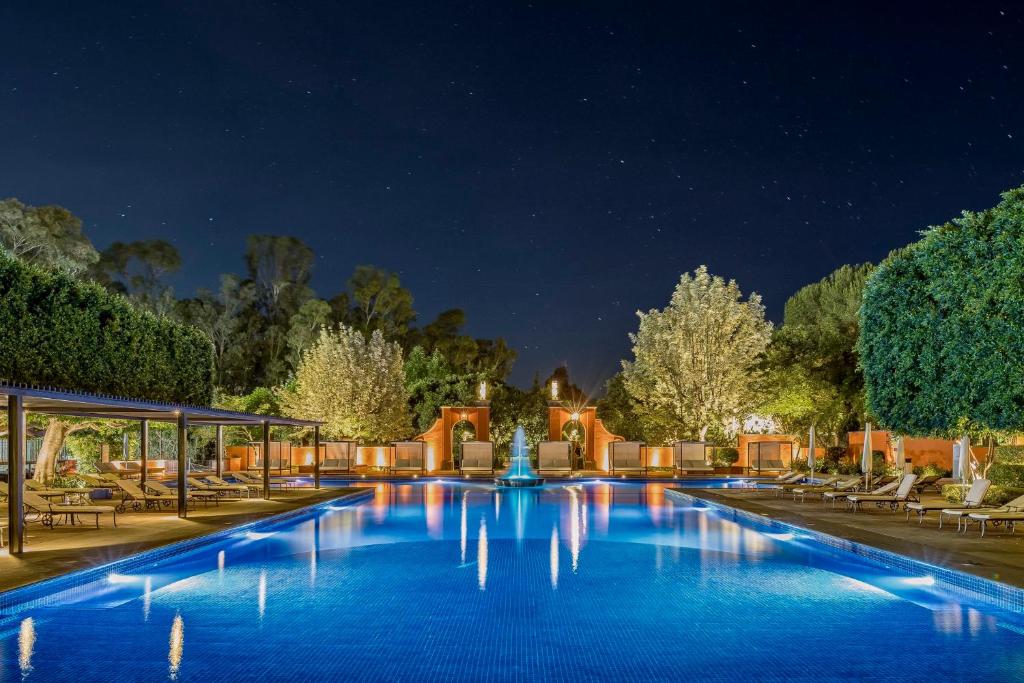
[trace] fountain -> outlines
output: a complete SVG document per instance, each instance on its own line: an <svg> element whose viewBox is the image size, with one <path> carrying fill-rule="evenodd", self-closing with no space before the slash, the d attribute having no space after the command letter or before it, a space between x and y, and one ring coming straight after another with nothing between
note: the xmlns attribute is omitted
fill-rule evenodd
<svg viewBox="0 0 1024 683"><path fill-rule="evenodd" d="M543 485L544 479L538 476L533 470L529 461L529 453L523 426L518 426L513 437L511 449L511 463L508 471L495 479L495 483L501 487L534 487Z"/></svg>

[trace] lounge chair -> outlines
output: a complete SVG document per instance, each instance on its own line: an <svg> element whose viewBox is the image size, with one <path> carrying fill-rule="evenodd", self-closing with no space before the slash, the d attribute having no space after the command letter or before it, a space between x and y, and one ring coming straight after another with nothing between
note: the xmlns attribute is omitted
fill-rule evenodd
<svg viewBox="0 0 1024 683"><path fill-rule="evenodd" d="M31 480L25 479L25 490L34 492L37 495L46 499L59 499L62 503L67 493L62 489L52 489L40 488L34 489L27 484ZM0 482L0 498L6 499L10 496L7 482Z"/></svg>
<svg viewBox="0 0 1024 683"><path fill-rule="evenodd" d="M225 485L214 484L200 480L194 477L188 477L187 482L189 487L199 491L210 491L215 492L223 496L234 493L237 497L249 497L249 485L240 484L236 485L229 484Z"/></svg>
<svg viewBox="0 0 1024 683"><path fill-rule="evenodd" d="M490 474L494 473L493 443L489 441L467 441L462 443L462 459L460 465L460 469L463 474L485 472Z"/></svg>
<svg viewBox="0 0 1024 683"><path fill-rule="evenodd" d="M87 473L76 473L76 477L84 483L89 489L104 489L112 491L117 487L113 482L99 476Z"/></svg>
<svg viewBox="0 0 1024 683"><path fill-rule="evenodd" d="M824 492L822 495L822 500L824 504L832 503L833 510L836 506L836 503L840 500L846 500L849 495L855 495L857 491L842 491ZM868 493L863 495L886 495L896 490L898 483L894 481L878 487Z"/></svg>
<svg viewBox="0 0 1024 683"><path fill-rule="evenodd" d="M940 475L936 475L926 475L919 478L914 486L914 490L919 494L924 492L924 490L931 486L935 488L937 493L941 493L941 487L938 483L943 477Z"/></svg>
<svg viewBox="0 0 1024 683"><path fill-rule="evenodd" d="M215 475L206 475L202 478L211 484L219 486L225 486L235 488L241 485L246 486L249 496L258 495L262 489L262 485L252 484L244 482L233 484Z"/></svg>
<svg viewBox="0 0 1024 683"><path fill-rule="evenodd" d="M771 489L776 495L776 497L781 497L788 492L799 488L805 489L815 485L808 483L785 483L773 486ZM837 481L839 481L839 477L832 475L820 481L816 486L825 486L831 490ZM811 481L812 474L808 473L808 482Z"/></svg>
<svg viewBox="0 0 1024 683"><path fill-rule="evenodd" d="M239 472L232 472L231 475L234 479L241 483L249 485L256 485L262 492L263 483L262 476L254 476L247 473ZM270 487L287 488L292 487L292 483L289 479L274 477L270 477L269 481Z"/></svg>
<svg viewBox="0 0 1024 683"><path fill-rule="evenodd" d="M945 517L949 517L957 519L957 527L959 532L963 524L962 532L966 533L971 521L968 516L972 513L979 512L997 511L1002 512L1013 511L1017 509L1024 509L1024 494L1001 506L984 505L974 508L964 508L956 507L944 508L939 512L940 527Z"/></svg>
<svg viewBox="0 0 1024 683"><path fill-rule="evenodd" d="M773 492L779 487L788 484L800 484L809 475L799 472L793 472L781 479L774 479L757 486L752 486L745 488L730 489L730 494L737 493L762 494L768 492Z"/></svg>
<svg viewBox="0 0 1024 683"><path fill-rule="evenodd" d="M427 442L419 441L399 441L391 443L391 462L390 469L392 473L425 473L426 455Z"/></svg>
<svg viewBox="0 0 1024 683"><path fill-rule="evenodd" d="M538 445L538 473L572 474L571 445L570 441L540 441Z"/></svg>
<svg viewBox="0 0 1024 683"><path fill-rule="evenodd" d="M121 493L121 500L116 509L123 514L126 510L129 503L134 511L154 509L159 510L162 505L168 507L176 503L178 497L174 494L165 495L143 491L137 482L126 480L121 480L116 483Z"/></svg>
<svg viewBox="0 0 1024 683"><path fill-rule="evenodd" d="M630 472L646 474L647 468L645 454L647 444L637 441L614 441L608 444L611 475Z"/></svg>
<svg viewBox="0 0 1024 683"><path fill-rule="evenodd" d="M76 518L81 515L94 515L96 528L99 528L99 516L105 514L113 514L113 525L116 527L116 511L113 507L92 505L67 505L53 503L32 491L23 491L23 502L26 508L30 508L40 514L43 525L52 528L56 525L56 518L61 516L73 526L76 522Z"/></svg>
<svg viewBox="0 0 1024 683"><path fill-rule="evenodd" d="M804 502L807 495L821 495L828 492L853 492L860 485L860 476L845 479L841 479L830 484L805 485L796 487L791 489L794 501Z"/></svg>
<svg viewBox="0 0 1024 683"><path fill-rule="evenodd" d="M968 511L964 520L963 533L965 533L972 522L979 522L981 531L981 537L985 535L987 523L991 522L995 525L1005 523L1013 534L1016 522L1024 521L1024 494L999 507L972 511Z"/></svg>
<svg viewBox="0 0 1024 683"><path fill-rule="evenodd" d="M916 474L907 474L900 482L895 492L884 494L852 494L847 496L848 509L856 513L864 503L874 502L878 508L888 506L895 512L901 503L905 503L914 495L913 486L917 478Z"/></svg>
<svg viewBox="0 0 1024 683"><path fill-rule="evenodd" d="M188 489L186 496L186 501L194 503L197 501L201 501L208 505L211 501L218 505L220 496L217 492ZM160 496L172 496L176 502L177 498L177 492L160 482L153 480L147 480L144 488L149 490Z"/></svg>
<svg viewBox="0 0 1024 683"><path fill-rule="evenodd" d="M923 520L929 511L940 511L939 526L942 527L942 511L947 509L970 510L978 510L990 486L990 481L986 479L976 479L964 497L963 505L956 508L950 506L949 501L941 500L927 503L923 502L910 502L905 505L908 522L911 512L917 513L919 524L923 524ZM958 516L958 529L960 524Z"/></svg>

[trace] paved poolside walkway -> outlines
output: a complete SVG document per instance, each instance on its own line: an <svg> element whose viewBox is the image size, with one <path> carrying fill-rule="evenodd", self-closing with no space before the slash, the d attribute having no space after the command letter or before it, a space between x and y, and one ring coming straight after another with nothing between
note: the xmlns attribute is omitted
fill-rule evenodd
<svg viewBox="0 0 1024 683"><path fill-rule="evenodd" d="M109 515L101 520L101 529L94 529L91 516L84 517L85 527L58 526L54 529L45 528L38 522L28 524L25 551L21 557L12 557L6 548L0 551L0 591L10 589L69 572L102 564L152 548L207 534L328 500L364 494L366 489L333 487L316 490L312 488L297 488L284 491L274 490L272 500L268 501L258 498L226 501L217 506L205 507L201 504L184 520L178 518L175 510L156 512L128 512L117 515L117 528L113 527ZM0 516L7 518L6 504L0 504ZM114 501L95 501L95 503L112 505Z"/></svg>
<svg viewBox="0 0 1024 683"><path fill-rule="evenodd" d="M903 512L896 513L871 507L867 511L854 514L843 511L842 505L834 511L817 500L800 503L787 499L776 499L773 494L752 494L722 489L677 489L680 492L821 532L908 556L933 564L951 568L1024 588L1024 532L1012 535L1000 528L989 527L984 538L980 538L977 524L965 535L957 534L955 524L938 529L937 515L930 513L920 527L914 518L908 523ZM925 494L923 501L941 500L938 495Z"/></svg>

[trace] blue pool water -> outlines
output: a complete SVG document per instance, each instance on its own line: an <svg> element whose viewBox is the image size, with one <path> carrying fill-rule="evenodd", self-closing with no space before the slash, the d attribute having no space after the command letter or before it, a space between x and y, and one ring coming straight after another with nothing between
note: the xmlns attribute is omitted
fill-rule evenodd
<svg viewBox="0 0 1024 683"><path fill-rule="evenodd" d="M0 681L231 681L440 680L823 681L1013 681L1024 673L1024 619L984 603L966 603L921 574L900 575L793 534L760 531L665 494L665 485L605 482L498 491L488 484L421 482L374 485L373 498L353 506L326 505L288 520L240 532L211 546L101 580L50 605L6 613L0 621Z"/></svg>

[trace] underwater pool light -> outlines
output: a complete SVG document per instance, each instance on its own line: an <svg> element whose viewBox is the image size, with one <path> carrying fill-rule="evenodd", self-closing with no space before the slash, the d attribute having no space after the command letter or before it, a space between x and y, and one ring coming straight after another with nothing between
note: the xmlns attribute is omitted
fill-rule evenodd
<svg viewBox="0 0 1024 683"><path fill-rule="evenodd" d="M933 586L937 582L933 576L923 576L921 577L908 577L902 578L902 582L908 585L917 586Z"/></svg>

